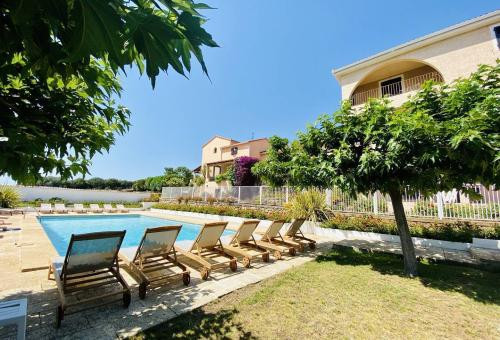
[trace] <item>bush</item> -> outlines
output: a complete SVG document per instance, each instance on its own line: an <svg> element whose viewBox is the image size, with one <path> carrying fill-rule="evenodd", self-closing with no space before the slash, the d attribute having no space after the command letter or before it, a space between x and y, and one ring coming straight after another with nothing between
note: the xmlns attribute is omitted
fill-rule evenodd
<svg viewBox="0 0 500 340"><path fill-rule="evenodd" d="M458 242L472 242L472 238L500 239L500 223L493 226L483 226L464 221L458 222L446 222L426 224L414 222L410 224L410 231L412 236L417 237ZM197 205L166 203L157 203L153 208L169 210L190 212L239 217L251 219L284 220L288 222L293 218L285 210L269 211L259 209L225 205ZM322 223L322 227L367 232L372 232L385 234L398 235L398 231L395 222L388 219L379 218L374 216L351 216L340 214L329 216L328 220Z"/></svg>
<svg viewBox="0 0 500 340"><path fill-rule="evenodd" d="M213 197L207 197L206 201L207 201L208 204L213 205L216 201L217 203L217 199Z"/></svg>
<svg viewBox="0 0 500 340"><path fill-rule="evenodd" d="M161 195L160 193L151 193L149 197L150 198L145 198L141 201L146 202L159 202Z"/></svg>
<svg viewBox="0 0 500 340"><path fill-rule="evenodd" d="M20 195L18 191L14 188L9 186L0 186L0 207L5 208L14 208L19 205L20 201Z"/></svg>
<svg viewBox="0 0 500 340"><path fill-rule="evenodd" d="M289 221L289 219L284 211L266 211L258 209L246 208L234 206L225 206L203 205L197 205L165 203L158 203L152 208L179 211L183 211L201 213L219 215L241 217L251 219L285 220Z"/></svg>
<svg viewBox="0 0 500 340"><path fill-rule="evenodd" d="M67 201L62 198L58 197L51 197L48 201L48 203L67 203Z"/></svg>
<svg viewBox="0 0 500 340"><path fill-rule="evenodd" d="M500 225L488 226L482 226L465 221L457 221L453 222L444 222L427 224L416 222L409 222L410 233L413 237L417 237L458 242L472 242L472 238L500 239ZM337 214L331 217L321 225L326 228L332 228L346 230L352 230L366 232L372 232L385 234L398 235L398 231L395 222L387 219L383 219L372 216L350 216Z"/></svg>
<svg viewBox="0 0 500 340"><path fill-rule="evenodd" d="M314 221L324 221L327 216L326 198L324 193L316 189L309 189L309 190L296 193L290 201L289 203L285 204L285 212L292 218L302 218Z"/></svg>
<svg viewBox="0 0 500 340"><path fill-rule="evenodd" d="M235 158L234 163L234 169L232 175L234 179L234 186L253 186L257 181L257 177L253 174L251 170L254 165L259 161L256 157L243 156Z"/></svg>

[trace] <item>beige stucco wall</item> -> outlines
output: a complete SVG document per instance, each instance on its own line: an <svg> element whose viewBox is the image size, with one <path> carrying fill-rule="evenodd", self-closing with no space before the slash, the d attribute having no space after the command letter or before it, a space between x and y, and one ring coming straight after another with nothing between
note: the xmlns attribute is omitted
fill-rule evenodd
<svg viewBox="0 0 500 340"><path fill-rule="evenodd" d="M222 153L222 160L231 160L237 157L245 156L249 156L250 154L250 149L251 145L249 144L240 144L234 146L239 148L236 155L232 155L231 152L232 146L230 147L223 148Z"/></svg>
<svg viewBox="0 0 500 340"><path fill-rule="evenodd" d="M238 143L234 141L218 137L216 137L208 142L202 149L202 167L208 163L219 162L231 160L237 157L248 156L254 157L261 159L262 157L261 152L267 150L269 143L267 139L262 139L254 140L244 143ZM210 181L208 177L213 177L220 173L224 173L230 165L230 163L218 164L222 171L215 169L214 170L215 165L206 166L207 176L207 180L205 184L206 187L218 187L227 185L227 183L216 184L215 181ZM236 155L231 155L231 150L232 146L238 147L238 151ZM218 149L214 154L214 148Z"/></svg>
<svg viewBox="0 0 500 340"><path fill-rule="evenodd" d="M464 77L475 71L480 64L494 64L500 56L500 52L497 47L491 29L492 25L488 25L463 34L458 35L417 49L398 56L390 60L374 64L343 75L339 78L342 94L342 99L348 99L358 84L362 83L365 78L375 71L383 67L388 67L395 61L412 60L422 62L431 66L439 72L443 77L445 82L450 82L460 77Z"/></svg>
<svg viewBox="0 0 500 340"><path fill-rule="evenodd" d="M202 165L209 163L220 161L222 160L222 147L232 144L231 140L226 139L218 137L216 137L203 146L202 151ZM217 150L214 154L214 148L217 148Z"/></svg>
<svg viewBox="0 0 500 340"><path fill-rule="evenodd" d="M269 147L269 142L266 138L261 140L256 140L252 142L252 146L250 150L249 156L254 157L260 159L262 159L262 152L267 150Z"/></svg>
<svg viewBox="0 0 500 340"><path fill-rule="evenodd" d="M254 157L260 159L262 158L261 152L265 151L269 148L269 143L267 139L260 139L256 140L253 140L249 142L233 145L238 147L238 151L236 155L231 155L231 150L232 146L224 147L222 151L222 160L233 159L237 157L247 156Z"/></svg>
<svg viewBox="0 0 500 340"><path fill-rule="evenodd" d="M437 71L431 67L426 65L403 72L398 71L392 72L388 75L381 79L357 86L353 94L364 92L370 90L379 88L379 81L385 79L401 75L403 76L403 79L407 79L429 73Z"/></svg>

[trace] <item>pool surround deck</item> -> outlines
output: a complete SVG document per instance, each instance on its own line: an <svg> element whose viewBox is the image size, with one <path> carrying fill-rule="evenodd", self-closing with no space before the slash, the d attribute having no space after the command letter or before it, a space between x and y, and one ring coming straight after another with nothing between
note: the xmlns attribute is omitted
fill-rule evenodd
<svg viewBox="0 0 500 340"><path fill-rule="evenodd" d="M55 281L47 279L47 267L50 258L58 255L34 214L28 214L24 216L18 215L9 218L15 230L0 233L0 258L4 264L2 279L0 283L0 300L11 300L26 297L28 301L27 338L79 338L110 339L127 337L147 328L168 320L212 301L237 289L253 284L314 259L318 251L330 249L332 243L319 242L317 251L302 253L295 257L287 257L278 261L272 258L270 263L258 262L252 263L252 267L247 269L240 264L236 273L226 270L213 272L207 281L202 280L198 272L191 269L191 283L186 288L182 283L165 286L149 292L145 300L140 300L138 296L138 283L124 270L120 271L132 289L132 302L128 309L124 309L120 304L113 304L66 316L60 329L54 328L55 317L54 313L58 304L58 295ZM175 220L197 224L202 224L202 220L191 218L180 218L176 216ZM141 212L142 215L175 219L164 214ZM0 328L0 339L13 335L4 333L10 329ZM238 226L233 223L228 226L233 229Z"/></svg>

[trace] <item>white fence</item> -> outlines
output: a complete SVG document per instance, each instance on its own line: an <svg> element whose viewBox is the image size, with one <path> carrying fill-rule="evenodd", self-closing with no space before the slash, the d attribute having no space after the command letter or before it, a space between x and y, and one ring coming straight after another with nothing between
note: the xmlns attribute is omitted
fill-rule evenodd
<svg viewBox="0 0 500 340"><path fill-rule="evenodd" d="M403 202L407 216L446 219L481 220L500 221L500 191L479 185L474 185L470 187L483 196L480 200L470 199L468 195L456 190L448 192L441 192L431 197L425 197L423 195L404 193ZM163 187L161 199L166 200L175 200L181 197L197 198L206 201L212 199L242 204L248 204L270 206L281 206L289 201L297 190L290 187L282 187L274 188L266 186L238 186L234 187L207 188L201 187ZM392 215L393 211L389 197L378 192L366 195L358 194L355 198L336 188L325 190L326 204L334 211L381 215Z"/></svg>
<svg viewBox="0 0 500 340"><path fill-rule="evenodd" d="M67 188L36 186L12 186L20 193L22 201L30 201L39 198L45 200L55 197L58 197L70 202L101 201L105 202L118 201L136 202L150 196L150 192L126 192L111 190L71 189Z"/></svg>

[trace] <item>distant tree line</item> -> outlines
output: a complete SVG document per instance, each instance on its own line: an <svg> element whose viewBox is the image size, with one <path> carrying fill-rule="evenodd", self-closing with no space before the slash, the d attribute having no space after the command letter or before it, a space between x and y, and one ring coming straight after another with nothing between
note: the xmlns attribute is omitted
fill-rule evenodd
<svg viewBox="0 0 500 340"><path fill-rule="evenodd" d="M164 174L160 176L147 177L147 178L138 180L133 183L132 189L136 191L153 191L157 192L161 191L162 187L177 187L188 186L192 185L192 181L193 177L192 171L186 167L183 166L175 168L169 167L164 168Z"/></svg>
<svg viewBox="0 0 500 340"><path fill-rule="evenodd" d="M80 178L71 180L63 180L59 177L48 176L44 178L37 181L36 185L54 187L58 187L80 189L96 189L117 190L121 190L132 189L134 183L133 181L123 180L113 178L107 179L103 179L98 177L87 179Z"/></svg>
<svg viewBox="0 0 500 340"><path fill-rule="evenodd" d="M98 177L87 179L80 178L71 180L63 180L59 177L48 176L37 181L36 185L42 186L57 187L80 189L94 189L117 190L152 191L157 192L161 191L162 187L173 187L188 186L192 185L193 174L189 168L182 166L177 168L165 167L163 175L144 178L134 181L114 179L115 178L103 179Z"/></svg>

